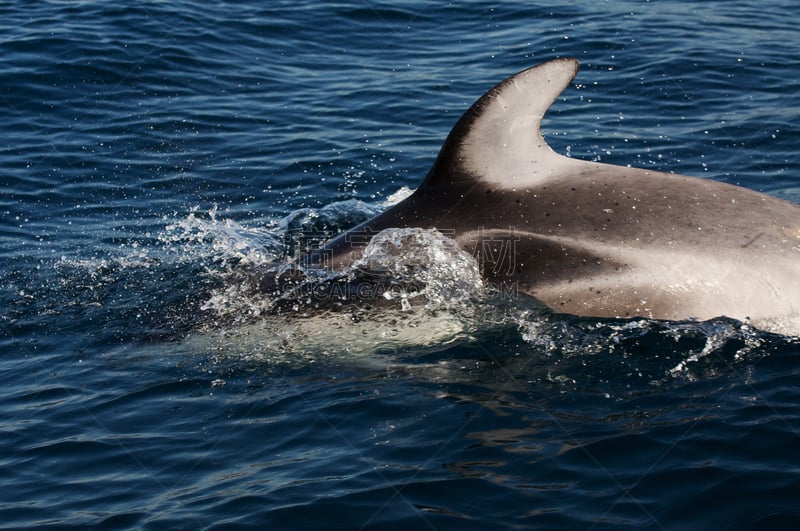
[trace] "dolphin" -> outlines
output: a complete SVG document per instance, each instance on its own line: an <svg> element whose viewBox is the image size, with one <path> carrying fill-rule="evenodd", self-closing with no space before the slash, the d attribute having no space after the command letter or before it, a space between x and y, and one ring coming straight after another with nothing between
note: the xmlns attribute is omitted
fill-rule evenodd
<svg viewBox="0 0 800 531"><path fill-rule="evenodd" d="M723 316L750 322L757 328L800 336L800 206L738 186L693 177L568 158L551 150L540 132L542 116L578 73L579 62L562 57L522 71L491 88L455 124L422 184L411 196L302 258L306 265L343 270L359 259L370 236L388 228L418 227L440 231L477 259L483 279L505 293L525 293L556 312L598 318L649 318L659 320L705 320Z"/></svg>

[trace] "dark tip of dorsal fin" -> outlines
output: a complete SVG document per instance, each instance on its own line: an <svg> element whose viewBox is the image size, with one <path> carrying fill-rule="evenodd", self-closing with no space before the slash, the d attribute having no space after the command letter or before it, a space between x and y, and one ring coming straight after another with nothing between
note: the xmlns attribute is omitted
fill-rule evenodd
<svg viewBox="0 0 800 531"><path fill-rule="evenodd" d="M455 184L463 180L483 182L503 188L510 188L544 180L564 157L553 152L543 139L540 129L543 115L578 73L579 63L576 59L564 58L550 61L522 71L502 81L478 99L453 127L422 186L437 184Z"/></svg>

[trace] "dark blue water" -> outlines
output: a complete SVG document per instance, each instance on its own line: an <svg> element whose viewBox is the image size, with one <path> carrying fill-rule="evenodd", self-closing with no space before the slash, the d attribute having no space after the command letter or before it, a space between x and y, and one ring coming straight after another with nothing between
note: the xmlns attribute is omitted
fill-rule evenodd
<svg viewBox="0 0 800 531"><path fill-rule="evenodd" d="M669 323L537 317L523 308L466 306L424 315L416 325L433 335L417 342L402 317L284 322L261 315L258 297L244 290L242 271L289 255L308 236L341 231L380 210L393 193L418 186L454 121L484 90L516 71L554 57L575 56L583 70L546 119L545 134L555 149L579 158L672 171L735 183L800 203L800 41L798 9L788 0L705 2L579 2L533 6L519 2L442 5L423 2L0 2L0 383L0 527L198 529L795 529L800 520L800 349L798 339L767 334L733 321Z"/></svg>

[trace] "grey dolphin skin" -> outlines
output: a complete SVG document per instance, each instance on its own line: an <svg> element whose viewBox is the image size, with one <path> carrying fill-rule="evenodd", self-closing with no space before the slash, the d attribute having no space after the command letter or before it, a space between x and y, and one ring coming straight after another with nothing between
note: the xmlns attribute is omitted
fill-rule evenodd
<svg viewBox="0 0 800 531"><path fill-rule="evenodd" d="M707 319L722 316L751 321L756 327L800 336L800 206L747 189L710 180L573 159L557 154L547 145L540 131L542 116L578 73L578 60L557 59L523 71L494 86L457 121L423 183L411 196L350 232L340 235L307 259L321 261L335 268L345 268L360 256L367 239L354 235L373 234L386 228L405 227L436 228L477 258L487 283L527 293L557 312L590 317L643 317L666 320Z"/></svg>

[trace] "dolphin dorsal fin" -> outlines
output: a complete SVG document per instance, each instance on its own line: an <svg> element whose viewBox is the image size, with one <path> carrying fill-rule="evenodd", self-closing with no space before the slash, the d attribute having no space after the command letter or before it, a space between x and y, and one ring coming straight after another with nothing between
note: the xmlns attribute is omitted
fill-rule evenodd
<svg viewBox="0 0 800 531"><path fill-rule="evenodd" d="M565 58L553 60L513 75L491 89L473 104L452 129L423 185L446 185L462 179L470 179L494 187L511 189L534 185L547 179L572 160L555 153L547 144L541 134L541 120L546 111L577 74L579 64L576 59Z"/></svg>

